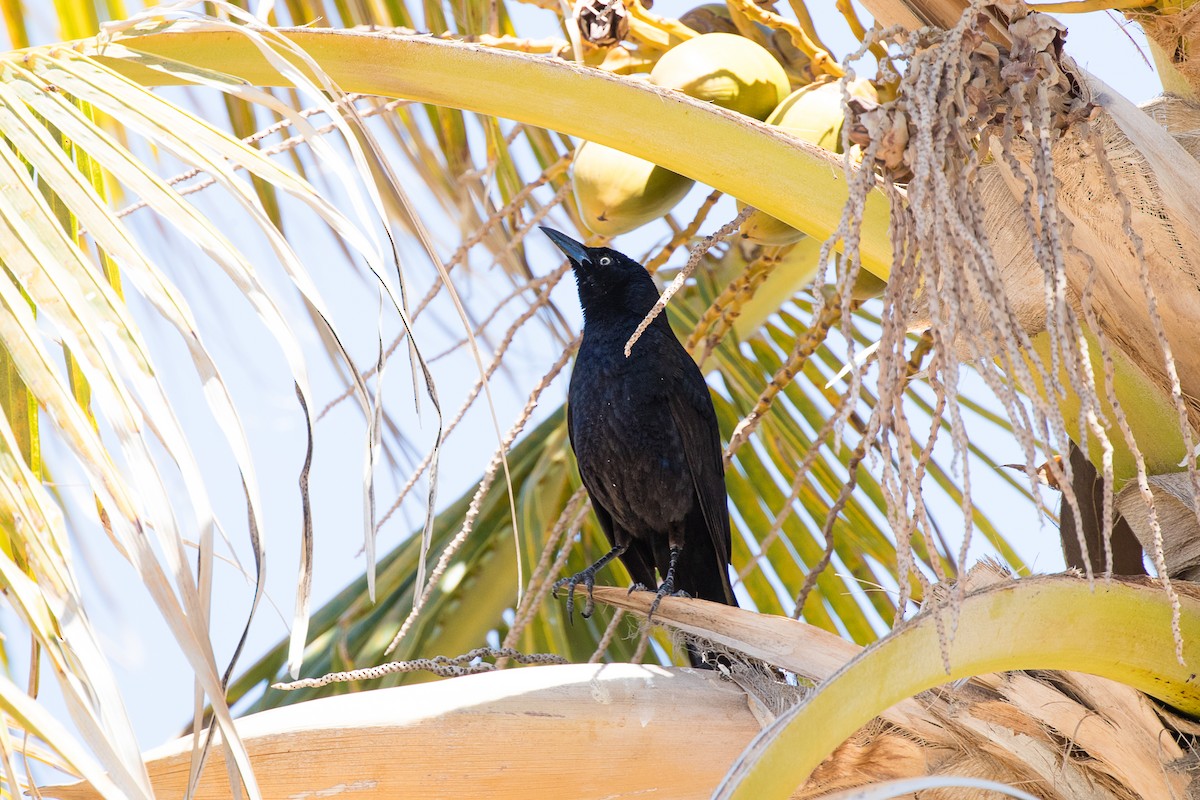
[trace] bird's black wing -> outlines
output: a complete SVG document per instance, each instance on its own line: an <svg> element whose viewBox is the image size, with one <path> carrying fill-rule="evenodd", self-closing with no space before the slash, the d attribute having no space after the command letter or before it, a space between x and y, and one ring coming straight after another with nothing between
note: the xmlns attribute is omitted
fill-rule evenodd
<svg viewBox="0 0 1200 800"><path fill-rule="evenodd" d="M731 536L724 476L723 453L721 448L719 431L708 388L701 373L690 362L690 356L684 355L692 369L685 369L668 395L668 403L691 474L696 496L711 542L711 546L717 572L721 576L726 604L736 605L728 575L728 566L730 562Z"/></svg>
<svg viewBox="0 0 1200 800"><path fill-rule="evenodd" d="M595 515L610 546L616 547L620 541L628 545L626 551L620 556L620 560L630 574L634 582L652 588L657 586L654 568L653 553L645 543L635 539L627 534L618 537L618 532L611 512L600 503L589 485L589 477L581 471L580 476L589 497ZM567 420L569 441L574 445L574 439L570 413L568 408Z"/></svg>
<svg viewBox="0 0 1200 800"><path fill-rule="evenodd" d="M628 545L624 553L618 558L630 574L635 584L640 584L651 589L657 586L653 564L653 555L646 543L626 535L620 538ZM592 505L595 515L611 546L616 547L618 541L616 528L611 514L592 496Z"/></svg>

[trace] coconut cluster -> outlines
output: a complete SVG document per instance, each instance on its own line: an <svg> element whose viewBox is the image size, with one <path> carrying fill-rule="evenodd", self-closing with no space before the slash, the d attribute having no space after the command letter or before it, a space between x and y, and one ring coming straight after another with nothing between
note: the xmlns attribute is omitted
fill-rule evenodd
<svg viewBox="0 0 1200 800"><path fill-rule="evenodd" d="M842 152L843 88L839 82L809 82L792 91L798 73L793 62L776 46L773 51L738 33L733 25L697 24L701 29L714 30L688 39L665 51L656 61L648 76L650 83L777 126L800 139L835 152ZM625 152L593 142L584 142L578 149L573 167L573 190L582 221L593 233L610 236L626 233L667 214L689 191L695 181ZM765 213L755 211L742 225L741 236L756 244L778 246L793 244L804 234ZM878 98L869 81L859 80L848 85L850 95L873 102ZM715 13L704 5L681 18L702 23Z"/></svg>
<svg viewBox="0 0 1200 800"><path fill-rule="evenodd" d="M685 41L662 54L650 73L649 82L760 120L767 118L790 90L789 80L781 64L766 49L744 37L728 33L707 33ZM693 180L621 151L591 142L581 144L574 162L574 192L583 221L595 233L612 236L630 231L666 214L691 190Z"/></svg>

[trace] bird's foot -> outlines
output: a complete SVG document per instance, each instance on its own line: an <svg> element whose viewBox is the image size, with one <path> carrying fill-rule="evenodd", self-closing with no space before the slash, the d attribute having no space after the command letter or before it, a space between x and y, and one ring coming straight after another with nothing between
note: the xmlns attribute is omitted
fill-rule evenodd
<svg viewBox="0 0 1200 800"><path fill-rule="evenodd" d="M583 570L569 577L561 579L555 583L552 589L552 596L557 598L559 589L566 587L568 592L567 597L567 611L569 623L573 623L575 587L582 583L587 589L587 599L581 615L585 619L590 618L594 610L593 591L595 583L595 574L610 562L625 552L627 546L617 546L595 563Z"/></svg>
<svg viewBox="0 0 1200 800"><path fill-rule="evenodd" d="M662 583L657 590L646 619L651 620L662 599L667 596L690 597L685 591L675 591L675 575L676 565L682 548L672 546L670 550L669 567Z"/></svg>
<svg viewBox="0 0 1200 800"><path fill-rule="evenodd" d="M649 591L649 587L644 584L639 582L636 582L630 586L628 590L627 595L631 595L634 591Z"/></svg>
<svg viewBox="0 0 1200 800"><path fill-rule="evenodd" d="M576 586L581 583L587 588L587 598L581 616L586 619L592 615L594 609L593 592L595 581L595 570L593 566L571 576L560 580L553 585L552 594L557 600L559 589L567 587L567 601L566 605L569 622L573 623L573 618L575 603L575 594Z"/></svg>
<svg viewBox="0 0 1200 800"><path fill-rule="evenodd" d="M652 618L660 603L664 597L673 597L690 599L691 595L684 590L671 591L666 582L664 582L655 593L655 598L652 603L647 616L648 621Z"/></svg>

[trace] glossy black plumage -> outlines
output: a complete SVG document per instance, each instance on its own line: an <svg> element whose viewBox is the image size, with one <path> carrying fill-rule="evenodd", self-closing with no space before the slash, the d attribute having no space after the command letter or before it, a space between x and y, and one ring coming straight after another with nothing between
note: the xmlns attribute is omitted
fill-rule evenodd
<svg viewBox="0 0 1200 800"><path fill-rule="evenodd" d="M658 299L658 290L646 270L637 262L609 248L589 248L556 231L542 228L571 261L584 315L583 337L569 386L568 426L580 474L601 525L615 551L595 566L560 582L573 592L575 583L583 583L590 590L595 571L616 554L638 584L659 588L658 598L675 592L736 606L728 572L731 542L720 437L709 390L699 369L674 334L664 314L658 315L625 357L624 345ZM670 571L673 550L677 561ZM660 587L655 569L664 579Z"/></svg>

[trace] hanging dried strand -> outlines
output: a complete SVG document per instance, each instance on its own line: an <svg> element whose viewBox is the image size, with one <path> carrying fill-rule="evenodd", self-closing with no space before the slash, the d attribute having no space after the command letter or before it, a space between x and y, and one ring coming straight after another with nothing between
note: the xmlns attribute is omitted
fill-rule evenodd
<svg viewBox="0 0 1200 800"><path fill-rule="evenodd" d="M1104 381L1105 401L1112 407L1114 421L1138 463L1143 464L1144 460L1134 438L1121 404L1116 397L1113 360L1107 339L1096 316L1093 301L1097 270L1094 258L1071 244L1073 225L1064 216L1062 223L1065 244L1072 254L1086 265L1087 275L1081 292L1080 303L1086 325L1095 337L1100 355ZM1096 414L1087 414L1088 431L1101 446L1101 478L1105 487L1115 487L1113 466L1114 448L1113 443L1103 430L1103 422ZM1114 562L1113 558L1112 537L1115 520L1113 491L1104 491L1102 499L1101 534L1105 555L1105 583L1111 582ZM1083 354L1082 363L1091 386L1096 385L1089 345L1085 335L1079 345ZM1144 473L1144 465L1138 469ZM1082 434L1081 441L1087 441Z"/></svg>
<svg viewBox="0 0 1200 800"><path fill-rule="evenodd" d="M736 426L723 455L727 465L737 450L746 443L765 417L777 397L792 381L824 341L829 331L841 315L841 303L826 305L815 313L805 336L798 338L786 361L775 373L757 399L753 408Z"/></svg>
<svg viewBox="0 0 1200 800"><path fill-rule="evenodd" d="M939 535L922 499L921 484L943 425L961 478L963 540L956 557L956 572L963 571L973 528L968 430L958 397L961 363L969 361L1000 403L1025 454L1030 491L1041 504L1038 449L1065 450L1072 436L1105 439L1106 418L1065 268L1070 232L1056 203L1052 147L1065 130L1086 120L1091 110L1061 53L1062 30L1054 20L1016 5L975 0L951 30L869 32L858 54L885 40L894 43L893 60L905 64L895 99L880 105L849 101L844 145L859 145L864 169L854 170L847 154L850 199L843 222L854 218L867 192L877 185L890 199L893 256L876 351L877 399L862 436L878 448L888 519L896 536L900 593L896 613L903 616L912 593L911 578L928 583L912 556L912 536L920 536L931 553L938 552ZM980 186L989 154L1025 189L1017 204L1040 275L1049 352L1043 363L1005 290L1005 272L995 252ZM915 366L928 353L924 373L935 398L924 443L916 441L904 397ZM860 267L853 225L843 225L827 245L842 237L844 255L838 262L838 285L844 299ZM1064 421L1056 396L1063 382L1073 388L1082 406L1077 419ZM1051 469L1064 492L1064 502L1077 509L1068 462L1051 461ZM989 42L985 33L996 18L1009 29L1011 46ZM961 589L943 596L951 605L946 635L953 635ZM863 365L849 357L851 393L856 394ZM917 351L909 352L914 322L926 330ZM849 350L855 348L848 314L841 315ZM948 579L939 558L929 564L938 581ZM1111 445L1103 445L1105 474L1111 478ZM1106 384L1111 384L1111 359L1105 359ZM822 270L829 264L828 252L822 252Z"/></svg>
<svg viewBox="0 0 1200 800"><path fill-rule="evenodd" d="M454 416L446 426L443 439L447 439L464 417L480 394L486 381L490 379L502 364L504 355L522 327L550 302L551 291L565 272L565 267L560 267L555 273L558 277L544 285L537 297L509 327L497 348L483 376L476 380ZM397 511L406 497L432 463L433 457L432 452L427 454L410 476L377 525L378 530ZM561 370L578 345L572 345L565 349L558 362L543 379L552 378Z"/></svg>
<svg viewBox="0 0 1200 800"><path fill-rule="evenodd" d="M644 332L659 314L663 311L673 295L680 290L694 272L704 255L718 242L733 234L745 220L755 210L747 205L733 220L721 226L717 231L707 236L691 249L688 261L680 271L633 333L624 348L624 355L628 358L631 354L632 348Z"/></svg>
<svg viewBox="0 0 1200 800"><path fill-rule="evenodd" d="M832 436L835 418L848 406L853 407L856 399L847 394L842 396L834 415L827 417L822 427L806 449L804 457L796 469L789 492L776 514L768 531L758 542L758 549L764 555L782 533L787 519L796 511L796 504L808 483L809 471ZM750 562L738 572L738 578L743 581L756 566L754 562ZM806 586L810 578L814 583L820 573L813 565L806 576ZM803 603L798 603L796 614L801 614ZM801 596L807 595L802 589Z"/></svg>
<svg viewBox="0 0 1200 800"><path fill-rule="evenodd" d="M427 579L420 595L416 597L413 608L385 650L385 655L392 652L411 628L436 588L453 558L471 533L483 502L497 475L505 454L522 431L536 408L541 395L568 362L578 346L577 338L533 389L525 406L512 426L505 435L489 463L470 503L461 528L440 555L437 564Z"/></svg>
<svg viewBox="0 0 1200 800"><path fill-rule="evenodd" d="M690 241L695 237L711 210L723 195L718 191L713 191L705 199L695 213L692 220L684 227L674 232L667 244L660 248L656 254L644 263L649 274L655 274L677 249Z"/></svg>
<svg viewBox="0 0 1200 800"><path fill-rule="evenodd" d="M1185 461L1192 490L1193 511L1200 522L1200 474L1196 466L1196 446L1183 397L1182 390L1171 349L1158 308L1158 300L1150 279L1143 240L1133 227L1131 204L1120 188L1115 171L1106 154L1106 150L1093 132L1093 142L1100 167L1121 207L1123 230L1134 251L1137 260L1139 284L1146 297L1149 312L1148 316L1157 337L1184 441L1186 456ZM1153 541L1151 553L1159 579L1172 606L1172 619L1171 623L1176 658L1181 665L1185 665L1181 624L1181 604L1176 590L1171 581L1165 559L1162 532L1140 452L1135 450L1138 461L1138 484L1140 494L1146 505ZM1106 495L1111 494L1111 488L1107 488Z"/></svg>
<svg viewBox="0 0 1200 800"><path fill-rule="evenodd" d="M686 349L693 354L702 367L715 348L732 327L746 302L752 299L757 291L780 263L781 259L776 255L762 253L752 260L735 280L731 281L705 311L685 343Z"/></svg>
<svg viewBox="0 0 1200 800"><path fill-rule="evenodd" d="M864 438L858 444L847 466L848 475L835 501L828 511L822 529L822 536L824 540L824 547L822 555L816 565L810 568L796 600L793 617L799 619L807 602L808 597L816 585L818 578L831 563L835 548L835 540L833 534L833 527L839 515L848 503L857 484L858 472L868 444Z"/></svg>
<svg viewBox="0 0 1200 800"><path fill-rule="evenodd" d="M504 659L530 665L563 664L569 663L567 659L557 654L526 654L510 648L496 648L485 647L472 650L465 654L455 657L440 656L395 662L349 671L329 673L320 677L272 684L272 688L285 691L321 687L336 683L376 679L394 674L413 672L428 672L441 677L457 677L493 671L498 665L482 660L486 658Z"/></svg>
<svg viewBox="0 0 1200 800"><path fill-rule="evenodd" d="M568 533L578 529L590 508L589 498L585 489L581 486L572 495L564 507L547 538L538 562L530 575L528 587L514 614L514 620L508 631L502 644L507 647L512 647L538 611L569 558L571 548Z"/></svg>
<svg viewBox="0 0 1200 800"><path fill-rule="evenodd" d="M620 624L624 618L625 614L621 609L616 609L612 619L609 623L599 641L595 650L589 658L587 663L599 663L602 659L604 654L614 638L618 630Z"/></svg>

